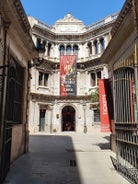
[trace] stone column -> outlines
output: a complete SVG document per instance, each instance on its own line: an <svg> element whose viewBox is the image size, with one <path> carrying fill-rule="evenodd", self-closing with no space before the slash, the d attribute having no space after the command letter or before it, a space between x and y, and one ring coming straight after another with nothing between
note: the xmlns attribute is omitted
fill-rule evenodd
<svg viewBox="0 0 138 184"><path fill-rule="evenodd" d="M71 44L71 55L75 54L73 52L73 44Z"/></svg>
<svg viewBox="0 0 138 184"><path fill-rule="evenodd" d="M83 100L82 105L84 116L84 125L83 132L86 133L87 133L87 129L86 118L86 102L84 101Z"/></svg>
<svg viewBox="0 0 138 184"><path fill-rule="evenodd" d="M95 53L94 41L92 39L91 43L92 51L92 56L96 54Z"/></svg>
<svg viewBox="0 0 138 184"><path fill-rule="evenodd" d="M108 39L108 35L105 35L104 38L105 49L107 47L109 40Z"/></svg>
<svg viewBox="0 0 138 184"><path fill-rule="evenodd" d="M65 50L64 51L64 55L66 55L67 51L66 53L67 44L64 44Z"/></svg>
<svg viewBox="0 0 138 184"><path fill-rule="evenodd" d="M95 82L96 86L98 85L98 81L97 72L95 70L95 78L96 84Z"/></svg>
<svg viewBox="0 0 138 184"><path fill-rule="evenodd" d="M51 103L50 106L51 113L50 120L50 133L54 132L53 131L53 105L55 104Z"/></svg>
<svg viewBox="0 0 138 184"><path fill-rule="evenodd" d="M45 47L46 51L45 52L45 56L48 56L48 42L47 42Z"/></svg>
<svg viewBox="0 0 138 184"><path fill-rule="evenodd" d="M101 45L99 37L97 40L98 52L97 54L100 54L101 52Z"/></svg>

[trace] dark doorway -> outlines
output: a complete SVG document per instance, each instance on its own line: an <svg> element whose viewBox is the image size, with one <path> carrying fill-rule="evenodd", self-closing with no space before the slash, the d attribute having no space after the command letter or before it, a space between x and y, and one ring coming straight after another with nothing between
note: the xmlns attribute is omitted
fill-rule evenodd
<svg viewBox="0 0 138 184"><path fill-rule="evenodd" d="M100 124L100 111L97 109L95 109L94 112L94 124Z"/></svg>
<svg viewBox="0 0 138 184"><path fill-rule="evenodd" d="M75 109L71 106L65 106L62 111L62 131L75 131Z"/></svg>
<svg viewBox="0 0 138 184"><path fill-rule="evenodd" d="M40 132L45 131L45 116L46 110L44 109L40 109L40 115L39 126L39 130Z"/></svg>

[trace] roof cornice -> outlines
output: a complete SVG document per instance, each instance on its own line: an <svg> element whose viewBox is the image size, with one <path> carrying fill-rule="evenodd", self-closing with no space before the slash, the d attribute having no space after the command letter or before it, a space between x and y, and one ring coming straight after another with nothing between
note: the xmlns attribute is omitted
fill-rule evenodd
<svg viewBox="0 0 138 184"><path fill-rule="evenodd" d="M21 22L22 22L22 24L23 28L26 33L29 32L30 28L31 29L27 16L21 3L19 0L12 0L17 12Z"/></svg>
<svg viewBox="0 0 138 184"><path fill-rule="evenodd" d="M119 14L118 19L117 17L116 21L113 26L111 32L112 38L117 32L117 31L122 23L125 16L127 15L128 11L130 11L130 10L132 6L132 1L134 0L126 0L126 1L123 7L122 8L122 9Z"/></svg>

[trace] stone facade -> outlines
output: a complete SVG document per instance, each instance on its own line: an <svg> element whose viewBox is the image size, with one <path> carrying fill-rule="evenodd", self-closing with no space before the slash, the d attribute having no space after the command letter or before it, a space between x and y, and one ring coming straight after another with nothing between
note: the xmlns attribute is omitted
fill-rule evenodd
<svg viewBox="0 0 138 184"><path fill-rule="evenodd" d="M28 150L28 138L29 134L28 129L28 104L29 90L28 61L35 57L39 54L35 51L35 46L32 40L30 33L30 28L31 28L26 15L19 0L10 1L6 0L1 0L0 3L0 183L2 182L6 175L9 169L11 163L16 159L22 154Z"/></svg>
<svg viewBox="0 0 138 184"><path fill-rule="evenodd" d="M30 101L29 124L29 130L32 132L44 131L45 132L55 132L66 131L65 127L66 120L70 123L72 128L68 130L79 132L89 132L93 131L93 126L99 124L99 111L97 107L98 102L92 103L91 98L91 94L96 92L98 88L98 79L108 78L108 74L107 65L101 62L101 56L108 44L110 40L110 34L112 26L117 17L117 14L112 15L107 17L100 21L95 23L88 26L85 26L82 21L75 18L70 14L68 14L62 19L56 21L54 25L50 26L32 17L29 17L30 24L32 28L32 37L36 47L40 44L43 44L45 48L45 52L43 57L44 61L40 66L31 67L30 71L31 75L31 84L30 88L31 90ZM60 95L60 55L77 55L77 74L76 78L77 82L76 88L77 90L77 94L73 96L64 96Z"/></svg>

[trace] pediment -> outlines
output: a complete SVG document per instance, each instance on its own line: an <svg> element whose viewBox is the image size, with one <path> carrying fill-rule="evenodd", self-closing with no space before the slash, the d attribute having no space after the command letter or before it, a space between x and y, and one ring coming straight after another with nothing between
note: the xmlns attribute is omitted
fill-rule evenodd
<svg viewBox="0 0 138 184"><path fill-rule="evenodd" d="M65 15L63 19L60 19L56 21L53 27L53 30L51 30L57 33L74 33L72 32L77 33L82 33L86 31L86 26L82 23L84 22L75 18L69 13L66 15Z"/></svg>

